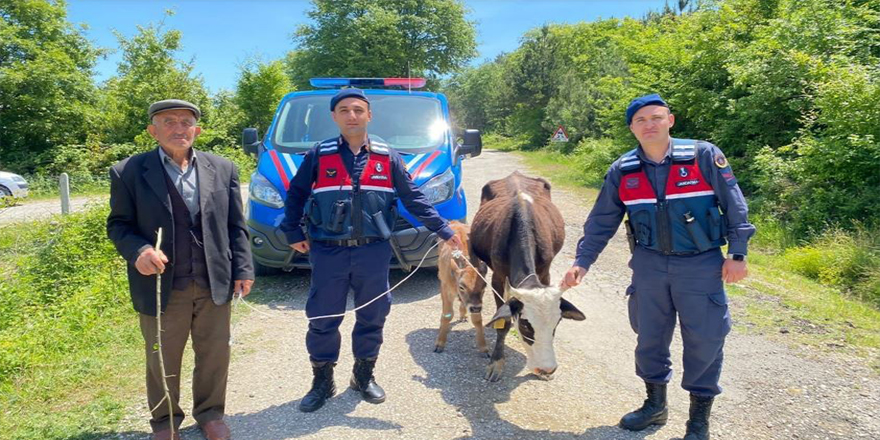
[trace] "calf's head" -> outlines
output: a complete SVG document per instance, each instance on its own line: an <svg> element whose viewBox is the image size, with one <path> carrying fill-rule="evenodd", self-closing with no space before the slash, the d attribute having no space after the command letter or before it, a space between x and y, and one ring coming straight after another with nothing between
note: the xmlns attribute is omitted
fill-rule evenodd
<svg viewBox="0 0 880 440"><path fill-rule="evenodd" d="M455 260L456 264L452 265L452 269L457 282L458 294L462 303L466 305L469 313L480 313L482 309L482 302L486 284L484 280L488 270L486 264L481 261L472 261L473 266L468 264L464 259L470 257L466 254Z"/></svg>

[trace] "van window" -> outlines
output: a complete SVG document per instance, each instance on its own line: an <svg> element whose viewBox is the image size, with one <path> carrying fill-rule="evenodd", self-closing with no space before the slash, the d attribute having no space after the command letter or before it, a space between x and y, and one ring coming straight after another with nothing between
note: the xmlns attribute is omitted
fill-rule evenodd
<svg viewBox="0 0 880 440"><path fill-rule="evenodd" d="M434 150L447 139L448 127L443 115L440 101L434 98L410 95L369 95L373 118L368 128L371 138L387 143L393 148L406 153ZM304 95L289 100L282 109L272 139L274 145L299 151L306 150L314 146L315 142L334 137L339 135L339 129L332 119L329 109L330 95Z"/></svg>

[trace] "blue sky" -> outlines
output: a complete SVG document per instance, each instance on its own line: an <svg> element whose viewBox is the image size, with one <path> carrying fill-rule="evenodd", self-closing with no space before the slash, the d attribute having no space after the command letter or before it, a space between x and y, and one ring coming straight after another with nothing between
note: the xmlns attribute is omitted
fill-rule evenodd
<svg viewBox="0 0 880 440"><path fill-rule="evenodd" d="M194 61L196 72L202 75L209 90L234 89L240 65L250 57L260 57L263 61L280 58L294 47L290 35L298 24L307 22L306 12L311 6L309 1L149 0L68 0L68 20L87 25L86 35L96 46L118 49L117 40L113 33L114 29L129 37L137 32L137 26L160 22L166 9L175 9L175 15L165 20L166 29L181 29L183 49L180 53L181 59ZM666 4L665 0L583 1L570 0L553 1L470 0L464 2L471 11L468 18L477 22L477 37L479 56L474 60L474 64L519 47L519 39L525 31L546 23L569 23L624 16L640 17L650 10L659 10ZM120 55L117 51L97 64L97 80L102 81L115 74Z"/></svg>

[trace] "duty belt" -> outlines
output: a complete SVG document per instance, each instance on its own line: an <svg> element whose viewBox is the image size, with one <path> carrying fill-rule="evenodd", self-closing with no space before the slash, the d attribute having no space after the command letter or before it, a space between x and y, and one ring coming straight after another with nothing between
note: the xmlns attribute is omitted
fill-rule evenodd
<svg viewBox="0 0 880 440"><path fill-rule="evenodd" d="M360 238L358 239L334 240L316 240L321 243L326 245L346 247L354 247L361 246L381 241L383 240L379 238Z"/></svg>

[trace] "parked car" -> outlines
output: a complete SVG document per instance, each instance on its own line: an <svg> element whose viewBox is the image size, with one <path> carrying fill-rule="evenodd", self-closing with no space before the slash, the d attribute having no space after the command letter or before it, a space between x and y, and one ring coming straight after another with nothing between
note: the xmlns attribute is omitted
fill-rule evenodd
<svg viewBox="0 0 880 440"><path fill-rule="evenodd" d="M28 183L22 176L9 172L0 171L0 198L12 197L19 198L27 197L28 193Z"/></svg>
<svg viewBox="0 0 880 440"><path fill-rule="evenodd" d="M414 181L443 217L450 220L467 221L467 203L462 186L462 159L480 154L482 146L479 130L467 130L462 134L463 142L458 143L452 129L447 99L443 94L414 90L425 86L425 80L420 78L313 78L310 84L318 90L292 92L283 97L265 136L260 141L256 129L246 128L243 132L243 147L246 153L258 155L257 171L251 176L248 209L248 225L255 266L259 274L267 274L280 269L309 268L308 256L293 252L279 228L289 183L303 161L303 155L319 141L339 136L339 131L331 116L329 101L342 87L360 87L370 99L373 117L368 129L371 138L385 143L400 153ZM437 266L437 249L429 252L437 236L425 227L398 202L398 217L393 227L392 247L394 251L392 266L408 271L425 257L424 266Z"/></svg>

